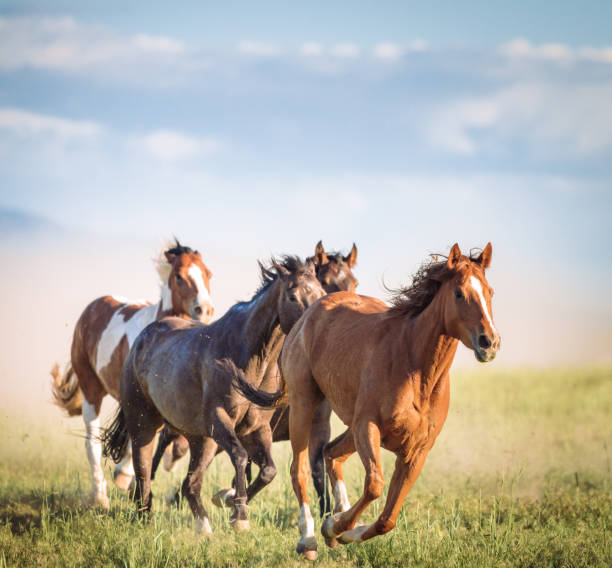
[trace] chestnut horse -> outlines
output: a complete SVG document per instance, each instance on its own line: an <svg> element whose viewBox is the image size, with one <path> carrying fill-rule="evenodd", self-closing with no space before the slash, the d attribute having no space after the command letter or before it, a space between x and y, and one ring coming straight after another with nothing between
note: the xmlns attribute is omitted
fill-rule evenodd
<svg viewBox="0 0 612 568"><path fill-rule="evenodd" d="M236 530L248 530L247 502L274 478L276 470L271 454L272 434L270 424L271 411L252 405L233 389L231 380L219 365L219 360L231 360L257 386L279 386L277 363L285 336L307 307L325 293L315 276L313 263L306 264L295 257L284 257L282 264L272 263L275 271L261 267L263 284L251 300L234 305L222 318L207 326L174 318L166 318L145 328L134 344L125 362L121 375L120 412L105 436L104 453L120 460L129 433L133 443L133 456L136 475L136 497L140 511L150 511L152 499L150 480L153 448L156 432L166 423L189 440L190 462L187 476L182 485L182 494L190 504L198 529L206 535L211 534L209 519L202 504L200 493L204 472L220 448L228 453L235 469L236 492L231 523ZM245 471L249 457L259 466L258 476L247 488Z"/></svg>
<svg viewBox="0 0 612 568"><path fill-rule="evenodd" d="M306 260L314 262L316 275L326 293L341 291L354 291L359 283L352 271L357 262L357 248L354 242L349 254L345 256L338 252L326 252L320 240L316 245L314 255ZM330 438L330 423L331 411L327 402L322 401L315 413L311 430L309 453L312 476L319 503L319 510L321 517L330 510L330 502L325 475L323 448ZM160 435L152 466L152 480L163 456L165 469L170 471L181 457L187 452L188 444L185 438L169 431L165 426ZM271 421L274 442L289 440L289 423L287 407L276 409ZM233 506L232 500L235 495L235 488L220 490L213 498L213 503L218 506ZM251 460L248 461L246 473L248 482L251 482Z"/></svg>
<svg viewBox="0 0 612 568"><path fill-rule="evenodd" d="M52 387L55 403L71 415L77 415L82 413L86 428L86 449L91 468L93 487L87 500L91 505L109 506L105 479L101 463L102 444L100 440L99 415L103 398L108 394L118 399L121 368L131 346L140 332L151 322L169 315L192 318L207 322L211 319L213 311L210 295L210 283L211 273L202 260L200 253L180 244L177 240L174 246L166 250L156 263L162 286L161 299L157 304L134 302L112 296L105 296L92 301L82 313L75 327L71 351L71 361L62 377L57 363L52 370L53 381ZM129 453L115 471L115 481L120 488L127 489L134 476Z"/></svg>
<svg viewBox="0 0 612 568"><path fill-rule="evenodd" d="M478 257L465 257L455 243L446 261L433 261L421 267L410 286L396 294L390 308L379 299L342 292L325 297L310 308L288 335L281 355L281 369L290 406L290 434L293 453L291 476L301 513L298 525L302 534L296 550L310 560L317 557L317 545L307 495L309 433L313 412L324 397L348 429L326 447L324 453L336 503L335 514L326 519L321 530L328 546L364 541L393 529L404 499L418 476L425 460L446 419L449 402L449 373L459 340L474 352L480 362L492 361L500 345L500 337L493 323L491 312L492 291L484 276L491 262L492 248L490 242ZM397 455L385 506L377 521L369 525L355 525L369 503L381 496L384 484L380 455L381 446ZM352 507L349 503L342 475L342 465L357 450L366 472L363 494ZM235 371L235 385L248 399L269 406L282 400L285 392L269 393L258 392Z"/></svg>

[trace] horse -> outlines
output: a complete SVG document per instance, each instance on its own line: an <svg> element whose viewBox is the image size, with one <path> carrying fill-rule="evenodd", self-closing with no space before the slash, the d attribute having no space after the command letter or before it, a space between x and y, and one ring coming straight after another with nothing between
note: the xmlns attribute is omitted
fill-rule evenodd
<svg viewBox="0 0 612 568"><path fill-rule="evenodd" d="M150 511L152 502L151 479L152 452L156 434L165 422L188 439L190 454L188 473L180 490L192 509L198 531L208 535L212 533L209 520L200 497L203 474L220 448L229 454L235 471L236 496L230 522L235 530L249 530L247 503L275 477L276 469L271 454L272 435L270 421L272 412L252 405L233 389L218 361L231 360L256 386L279 385L277 364L284 338L308 306L325 294L315 275L314 265L287 255L280 263L272 260L272 269L261 266L262 284L250 301L236 304L220 319L207 326L170 317L145 327L135 342L126 360L121 374L120 411L104 437L104 452L116 461L121 459L128 435L132 440L136 481L135 498L142 513ZM245 470L249 456L259 467L258 477L247 488Z"/></svg>
<svg viewBox="0 0 612 568"><path fill-rule="evenodd" d="M121 368L130 348L138 335L147 325L154 321L170 315L207 322L212 318L213 310L210 294L210 281L212 274L203 261L200 253L176 241L175 245L167 249L155 263L161 282L161 300L155 304L148 302L132 302L116 296L103 296L91 302L82 313L74 329L71 351L71 359L62 377L57 362L51 372L54 402L71 416L82 414L86 428L86 448L92 475L92 490L85 500L88 505L98 505L105 509L109 507L106 483L101 462L102 446L100 438L99 414L102 401L107 393L118 400ZM133 479L133 471L129 451L124 460L114 472L115 483L122 489L127 489Z"/></svg>
<svg viewBox="0 0 612 568"><path fill-rule="evenodd" d="M273 393L254 388L236 368L232 371L235 388L249 400L264 407L273 407L288 398L291 411L289 416L292 451L291 479L300 508L298 553L311 560L317 558L317 545L307 495L309 433L314 410L323 398L348 428L325 447L324 456L335 499L334 514L324 520L321 531L328 546L364 541L393 530L405 497L414 483L446 419L449 403L449 373L459 341L473 350L478 361L487 362L495 357L501 341L491 315L492 290L484 275L491 262L492 247L489 242L479 255L464 256L456 243L445 260L433 260L422 265L413 278L412 285L395 293L391 307L378 299L345 292L328 295L310 307L288 335L281 355L282 389ZM373 524L355 525L370 503L382 495L384 484L380 455L381 446L397 455L384 510ZM366 472L363 494L351 507L342 476L342 465L357 450Z"/></svg>
<svg viewBox="0 0 612 568"><path fill-rule="evenodd" d="M358 250L354 242L348 255L344 255L339 252L326 252L321 240L316 244L314 255L305 260L314 263L316 276L327 294L339 291L354 291L359 282L351 270L357 263ZM319 510L321 517L330 510L330 499L326 481L323 454L323 448L330 438L330 423L331 411L327 402L322 401L315 413L311 430L310 462L313 481L319 502ZM156 451L153 458L152 481L163 457L164 468L169 471L175 466L176 462L186 454L188 447L186 439L164 427L160 435ZM289 422L287 408L278 408L272 417L271 422L274 442L289 440ZM232 506L236 488L222 489L213 496L213 503L217 506ZM251 460L248 460L246 472L247 482L251 482Z"/></svg>

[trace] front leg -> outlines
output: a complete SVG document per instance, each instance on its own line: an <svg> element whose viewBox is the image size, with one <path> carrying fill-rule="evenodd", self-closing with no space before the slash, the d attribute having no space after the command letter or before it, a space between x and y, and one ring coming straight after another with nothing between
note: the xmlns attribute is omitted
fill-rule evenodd
<svg viewBox="0 0 612 568"><path fill-rule="evenodd" d="M344 533L353 529L358 519L371 502L379 498L382 493L384 485L380 455L380 429L373 421L362 421L354 427L352 439L365 468L366 474L363 494L354 505L344 512L335 514L327 518L321 527L321 531L329 546L335 545L335 539L345 544ZM340 445L347 458L351 447L350 430L342 436ZM332 482L337 482L339 478L334 478Z"/></svg>
<svg viewBox="0 0 612 568"><path fill-rule="evenodd" d="M390 531L395 527L398 516L404 501L422 469L428 450L423 450L410 461L406 462L400 455L397 459L394 472L390 483L388 495L383 511L376 522L344 532L339 539L343 544L354 542L361 542Z"/></svg>

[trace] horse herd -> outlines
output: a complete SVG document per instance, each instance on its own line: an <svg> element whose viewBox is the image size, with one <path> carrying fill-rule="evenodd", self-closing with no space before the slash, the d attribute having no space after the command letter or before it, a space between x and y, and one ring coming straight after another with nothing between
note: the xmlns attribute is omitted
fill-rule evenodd
<svg viewBox="0 0 612 568"><path fill-rule="evenodd" d="M322 516L331 509L325 472L330 478L335 505L320 528L328 546L363 541L392 530L406 495L414 483L445 420L449 403L449 373L459 340L482 362L493 360L501 342L491 316L492 290L484 277L493 253L490 242L479 254L463 255L457 243L442 261L437 256L421 265L408 287L395 291L390 304L354 292L358 283L352 271L358 258L355 244L348 255L327 252L319 241L311 258L285 256L260 267L262 283L249 302L238 302L212 324L211 274L198 252L177 242L157 262L163 290L158 304L134 303L108 295L93 301L83 312L75 327L70 361L63 374L54 366L52 387L56 403L72 415L82 413L86 427L86 445L93 483L88 502L108 508L107 488L102 467L102 453L116 461L115 484L126 490L132 485L139 511L149 512L152 501L151 482L162 457L167 468L190 449L189 467L180 491L191 507L199 532L213 534L200 494L204 473L218 452L227 451L236 473L232 487L216 493L212 502L232 508L230 522L237 531L249 529L247 503L273 479L277 471L271 455L271 442L290 439L293 452L291 479L300 507L298 553L310 560L317 558L317 544L306 489L311 470ZM381 496L384 484L380 455L381 446L397 455L384 509L374 524L360 525L358 519L372 501ZM366 471L363 494L351 507L342 475L342 464L357 451ZM100 404L107 393L119 400L120 410L110 427L102 431L99 422ZM346 426L345 432L329 443L332 409ZM251 461L259 467L256 478L251 479Z"/></svg>

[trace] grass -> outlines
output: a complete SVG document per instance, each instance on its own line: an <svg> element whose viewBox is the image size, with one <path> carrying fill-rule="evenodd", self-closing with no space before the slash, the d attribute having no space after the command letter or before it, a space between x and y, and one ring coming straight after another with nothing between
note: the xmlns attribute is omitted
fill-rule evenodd
<svg viewBox="0 0 612 568"><path fill-rule="evenodd" d="M318 566L612 566L610 534L612 503L609 447L611 443L612 369L577 369L502 371L487 369L453 374L451 411L444 429L403 508L397 527L390 534L359 545L327 549L320 537ZM80 419L62 419L52 407L34 418L7 408L0 415L0 566L248 566L305 565L295 554L298 510L288 476L289 445L277 444L274 449L279 475L250 507L251 532L235 535L228 526L228 512L214 508L209 499L213 492L230 484L232 472L227 456L219 456L208 470L203 491L215 535L209 542L196 535L187 506L167 509L162 496L180 481L186 463L178 474L161 473L155 484L154 512L147 524L135 517L133 504L120 492L111 488L111 509L108 513L84 508L81 503L90 486ZM350 499L355 500L363 483L362 466L354 456L345 467ZM374 519L382 508L384 497L364 514L366 521ZM390 478L393 460L390 454L385 455L385 475Z"/></svg>

